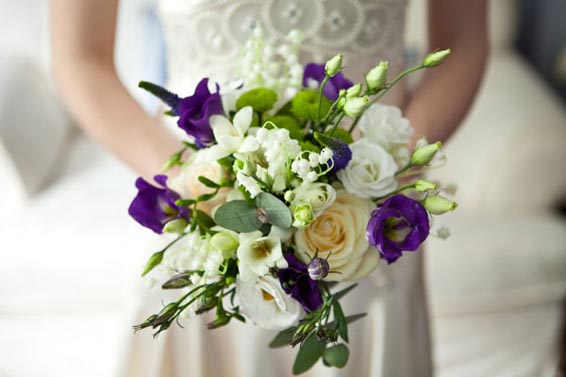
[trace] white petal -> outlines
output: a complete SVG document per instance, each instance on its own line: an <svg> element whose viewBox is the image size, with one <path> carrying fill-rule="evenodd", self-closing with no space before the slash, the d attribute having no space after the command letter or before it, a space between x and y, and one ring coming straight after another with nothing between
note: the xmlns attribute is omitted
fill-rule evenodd
<svg viewBox="0 0 566 377"><path fill-rule="evenodd" d="M239 135L243 137L246 133L251 124L253 116L253 110L251 106L246 106L236 113L233 120L234 125Z"/></svg>
<svg viewBox="0 0 566 377"><path fill-rule="evenodd" d="M227 118L219 115L212 115L209 119L210 125L216 140L225 135L229 135L233 134L233 127Z"/></svg>
<svg viewBox="0 0 566 377"><path fill-rule="evenodd" d="M247 136L243 141L239 147L238 152L241 153L247 153L256 151L259 147L259 145L255 137L249 136Z"/></svg>

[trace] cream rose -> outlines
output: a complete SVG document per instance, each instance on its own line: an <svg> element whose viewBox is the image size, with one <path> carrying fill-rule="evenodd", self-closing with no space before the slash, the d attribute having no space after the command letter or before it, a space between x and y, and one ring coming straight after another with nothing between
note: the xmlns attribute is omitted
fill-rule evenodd
<svg viewBox="0 0 566 377"><path fill-rule="evenodd" d="M329 207L307 228L297 230L294 237L298 252L296 255L306 263L318 252L318 257L327 258L331 270L338 273L331 273L323 280L330 281L353 281L361 279L366 276L378 266L379 255L376 249L370 246L365 237L367 223L375 206L370 200L360 198L343 190L338 190L336 199L333 204Z"/></svg>
<svg viewBox="0 0 566 377"><path fill-rule="evenodd" d="M217 183L226 176L225 170L215 161L210 161L207 155L207 150L205 149L194 153L188 161L183 167L179 175L178 175L170 181L170 187L185 199L193 199L201 195L213 192L214 189L207 187L198 180L198 176L203 176ZM198 208L209 214L214 207L225 202L228 189L221 189L214 199L206 202L199 203Z"/></svg>

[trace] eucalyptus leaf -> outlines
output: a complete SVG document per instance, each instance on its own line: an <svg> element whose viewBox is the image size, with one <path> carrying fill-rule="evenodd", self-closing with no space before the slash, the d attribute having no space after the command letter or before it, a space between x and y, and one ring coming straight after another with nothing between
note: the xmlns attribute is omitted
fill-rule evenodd
<svg viewBox="0 0 566 377"><path fill-rule="evenodd" d="M311 368L319 359L322 355L325 349L325 343L321 342L317 339L316 334L312 333L305 341L300 348L299 352L297 354L293 367L293 374L297 375L305 372Z"/></svg>
<svg viewBox="0 0 566 377"><path fill-rule="evenodd" d="M292 338L297 328L296 327L292 327L287 329L280 331L270 343L269 346L271 348L277 348L287 346L291 343Z"/></svg>
<svg viewBox="0 0 566 377"><path fill-rule="evenodd" d="M325 362L325 364L339 368L343 368L347 363L349 356L349 351L347 347L343 344L339 344L328 348L324 350L323 355L323 359Z"/></svg>
<svg viewBox="0 0 566 377"><path fill-rule="evenodd" d="M256 207L243 200L234 200L223 205L217 209L214 215L214 221L219 225L227 229L239 232L244 232L246 233L258 230L262 225L261 221L258 219Z"/></svg>
<svg viewBox="0 0 566 377"><path fill-rule="evenodd" d="M257 207L263 209L267 215L269 223L285 229L290 227L292 223L292 216L290 211L286 204L282 201L273 195L268 193L262 192L256 197L255 202Z"/></svg>
<svg viewBox="0 0 566 377"><path fill-rule="evenodd" d="M200 226L208 230L209 229L216 225L214 221L209 215L204 212L200 210L197 210L197 221Z"/></svg>

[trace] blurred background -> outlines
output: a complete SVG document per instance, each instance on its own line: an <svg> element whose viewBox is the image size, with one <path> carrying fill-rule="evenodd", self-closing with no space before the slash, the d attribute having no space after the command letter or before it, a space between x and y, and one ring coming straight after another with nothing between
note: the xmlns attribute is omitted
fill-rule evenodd
<svg viewBox="0 0 566 377"><path fill-rule="evenodd" d="M446 147L450 163L433 177L456 184L459 211L442 219L453 235L446 241L431 239L427 253L427 273L438 376L560 376L559 363L564 369L564 323L566 288L566 20L565 0L492 0L491 9L492 51L483 87L464 125ZM57 99L49 73L48 12L46 0L0 0L0 377L55 376L113 376L118 369L132 326L133 291L153 238L126 216L127 207L134 194L134 175L126 167L81 134ZM157 104L135 87L139 79L164 82L164 48L155 6L152 0L121 0L116 62L123 82L150 113ZM424 0L412 0L409 14L407 56L415 59L424 53Z"/></svg>

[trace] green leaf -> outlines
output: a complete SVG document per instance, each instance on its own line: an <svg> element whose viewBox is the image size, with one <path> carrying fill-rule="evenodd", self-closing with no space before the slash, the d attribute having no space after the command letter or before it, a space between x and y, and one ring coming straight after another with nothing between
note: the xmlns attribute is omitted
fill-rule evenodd
<svg viewBox="0 0 566 377"><path fill-rule="evenodd" d="M358 320L363 318L367 316L367 313L360 313L358 314L353 315L346 317L346 320L349 325L350 324L357 321Z"/></svg>
<svg viewBox="0 0 566 377"><path fill-rule="evenodd" d="M266 213L268 217L270 223L277 226L285 229L290 227L292 222L292 216L290 211L286 204L273 195L268 193L262 192L256 197L255 201L257 208L263 209Z"/></svg>
<svg viewBox="0 0 566 377"><path fill-rule="evenodd" d="M216 189L220 187L220 185L207 178L203 176L198 176L197 180L207 187Z"/></svg>
<svg viewBox="0 0 566 377"><path fill-rule="evenodd" d="M325 344L317 340L316 334L312 333L305 341L300 348L299 352L297 354L293 367L293 374L297 375L305 372L311 368L318 360L322 355L325 348Z"/></svg>
<svg viewBox="0 0 566 377"><path fill-rule="evenodd" d="M204 212L200 210L197 210L197 221L198 223L202 228L209 229L216 225L214 221L209 215Z"/></svg>
<svg viewBox="0 0 566 377"><path fill-rule="evenodd" d="M347 144L349 144L353 143L353 139L349 132L347 130L340 128L336 128L331 136L333 137L341 140Z"/></svg>
<svg viewBox="0 0 566 377"><path fill-rule="evenodd" d="M178 289L183 288L191 284L192 284L190 280L191 272L183 272L185 273L178 274L174 276L167 281L162 285L162 289Z"/></svg>
<svg viewBox="0 0 566 377"><path fill-rule="evenodd" d="M175 205L183 207L191 206L197 202L193 199L179 199L175 201Z"/></svg>
<svg viewBox="0 0 566 377"><path fill-rule="evenodd" d="M348 329L347 322L341 307L340 303L336 300L333 305L333 307L334 317L337 323L337 326L338 332L340 336L344 341L348 342Z"/></svg>
<svg viewBox="0 0 566 377"><path fill-rule="evenodd" d="M160 264L163 258L164 251L163 250L153 254L149 259L145 266L141 276L143 277L144 276L148 273L155 267Z"/></svg>
<svg viewBox="0 0 566 377"><path fill-rule="evenodd" d="M295 327L291 327L280 332L276 335L274 339L270 342L269 347L272 348L278 348L282 347L287 346L291 343L292 338L297 328Z"/></svg>
<svg viewBox="0 0 566 377"><path fill-rule="evenodd" d="M357 283L355 283L344 289L338 292L333 295L336 300L338 300L343 297L347 294L359 284Z"/></svg>
<svg viewBox="0 0 566 377"><path fill-rule="evenodd" d="M244 200L236 200L227 203L218 208L214 215L214 221L219 225L225 228L238 232L252 232L258 230L262 225L261 221L258 219L257 210L255 206L248 204L248 202Z"/></svg>
<svg viewBox="0 0 566 377"><path fill-rule="evenodd" d="M198 196L194 199L198 202L205 202L210 200L214 198L217 194L217 192L213 192L211 193L203 194L199 196Z"/></svg>
<svg viewBox="0 0 566 377"><path fill-rule="evenodd" d="M346 345L342 344L339 344L328 348L324 350L323 356L323 360L324 360L326 364L339 368L343 368L347 363L349 356L349 351Z"/></svg>

